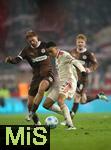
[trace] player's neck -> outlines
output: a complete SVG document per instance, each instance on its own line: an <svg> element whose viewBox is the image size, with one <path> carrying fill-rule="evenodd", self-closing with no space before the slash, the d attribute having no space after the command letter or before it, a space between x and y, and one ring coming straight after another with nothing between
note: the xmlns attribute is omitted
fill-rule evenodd
<svg viewBox="0 0 111 150"><path fill-rule="evenodd" d="M77 48L77 50L76 48L77 52L82 53L88 50L86 49L88 48L82 48L84 49L80 50Z"/></svg>

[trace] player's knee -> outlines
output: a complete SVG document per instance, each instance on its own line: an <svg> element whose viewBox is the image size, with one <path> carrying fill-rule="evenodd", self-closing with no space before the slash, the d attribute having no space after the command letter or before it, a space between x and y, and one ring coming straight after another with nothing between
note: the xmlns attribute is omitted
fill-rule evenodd
<svg viewBox="0 0 111 150"><path fill-rule="evenodd" d="M85 104L87 100L86 97L82 97L80 101L81 104Z"/></svg>
<svg viewBox="0 0 111 150"><path fill-rule="evenodd" d="M49 86L49 82L47 80L43 80L43 82L42 80L39 86L39 90L44 91L46 91L47 90Z"/></svg>
<svg viewBox="0 0 111 150"><path fill-rule="evenodd" d="M62 110L64 104L64 101L61 99L58 100L58 104Z"/></svg>
<svg viewBox="0 0 111 150"><path fill-rule="evenodd" d="M49 109L48 105L46 104L48 103L44 103L43 106L45 109Z"/></svg>

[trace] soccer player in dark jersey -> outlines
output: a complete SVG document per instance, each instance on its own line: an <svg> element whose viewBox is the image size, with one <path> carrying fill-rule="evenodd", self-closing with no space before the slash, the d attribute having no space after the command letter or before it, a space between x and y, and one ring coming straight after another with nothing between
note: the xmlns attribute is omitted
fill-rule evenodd
<svg viewBox="0 0 111 150"><path fill-rule="evenodd" d="M31 116L35 124L40 124L39 118L38 117L35 113L43 97L45 91L49 89L52 84L54 80L50 57L48 55L46 51L46 43L38 40L38 36L35 32L31 31L28 31L26 34L26 40L28 43L28 45L20 52L18 56L14 57L8 56L5 60L5 62L13 64L16 64L20 62L24 59L26 59L32 68L33 72L33 75L29 90L28 95L28 107L29 115L31 112ZM30 121L30 118L29 119Z"/></svg>
<svg viewBox="0 0 111 150"><path fill-rule="evenodd" d="M85 68L88 74L92 73L92 72L96 71L96 70L98 66L98 62L94 53L93 53L87 49L87 39L85 35L83 34L79 34L78 36L77 34L76 41L76 48L70 51L70 54L74 57L79 60L82 60L83 61L83 65ZM78 87L76 93L74 97L74 101L75 100L71 111L71 115L74 116L74 115L77 111L78 109L79 103L84 104L86 104L87 103L95 100L98 99L106 100L107 102L107 97L103 94L105 93L99 93L99 94L95 96L91 96L87 95L86 90L88 83L88 79L87 76L85 80L83 80L79 78L78 81ZM78 70L78 77L80 77L80 74Z"/></svg>

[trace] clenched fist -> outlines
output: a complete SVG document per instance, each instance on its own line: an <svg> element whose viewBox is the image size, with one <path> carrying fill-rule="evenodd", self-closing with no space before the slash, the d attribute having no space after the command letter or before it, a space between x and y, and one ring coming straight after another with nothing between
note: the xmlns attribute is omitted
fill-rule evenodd
<svg viewBox="0 0 111 150"><path fill-rule="evenodd" d="M6 57L5 62L6 63L11 63L13 59L11 56L7 56L9 57Z"/></svg>

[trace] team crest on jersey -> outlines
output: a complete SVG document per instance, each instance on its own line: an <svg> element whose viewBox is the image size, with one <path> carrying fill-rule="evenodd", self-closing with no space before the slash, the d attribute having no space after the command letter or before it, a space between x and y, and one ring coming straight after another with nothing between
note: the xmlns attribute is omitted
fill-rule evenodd
<svg viewBox="0 0 111 150"><path fill-rule="evenodd" d="M83 55L83 59L87 59L87 56L85 55Z"/></svg>
<svg viewBox="0 0 111 150"><path fill-rule="evenodd" d="M47 51L45 49L41 49L41 53L45 53Z"/></svg>

